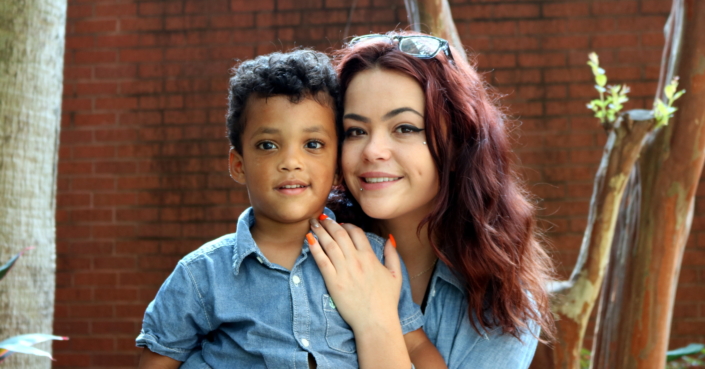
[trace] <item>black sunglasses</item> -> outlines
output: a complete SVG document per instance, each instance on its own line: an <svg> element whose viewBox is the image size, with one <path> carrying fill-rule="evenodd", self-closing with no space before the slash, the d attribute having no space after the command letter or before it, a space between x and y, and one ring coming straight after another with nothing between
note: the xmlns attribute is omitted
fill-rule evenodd
<svg viewBox="0 0 705 369"><path fill-rule="evenodd" d="M354 37L347 45L352 46L358 43L372 39L376 39L381 38L389 40L393 43L396 42L398 49L402 52L415 57L423 59L429 59L433 58L442 50L450 61L454 60L450 50L448 41L434 36L418 35L403 36L395 35L370 34Z"/></svg>

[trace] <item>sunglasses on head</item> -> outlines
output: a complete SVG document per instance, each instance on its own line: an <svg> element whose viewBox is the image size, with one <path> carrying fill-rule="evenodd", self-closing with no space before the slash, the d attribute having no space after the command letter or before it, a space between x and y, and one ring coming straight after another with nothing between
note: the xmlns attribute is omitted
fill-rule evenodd
<svg viewBox="0 0 705 369"><path fill-rule="evenodd" d="M450 61L454 60L450 50L448 41L434 36L418 35L403 36L397 35L370 34L354 37L348 44L350 47L360 42L377 39L386 39L393 43L396 42L399 51L412 56L423 59L429 59L433 58L442 50Z"/></svg>

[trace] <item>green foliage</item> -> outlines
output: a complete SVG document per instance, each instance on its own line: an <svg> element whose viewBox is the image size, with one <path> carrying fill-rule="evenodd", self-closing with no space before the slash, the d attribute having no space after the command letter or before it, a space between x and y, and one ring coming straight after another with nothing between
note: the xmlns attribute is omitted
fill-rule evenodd
<svg viewBox="0 0 705 369"><path fill-rule="evenodd" d="M591 360L591 351L587 349L583 348L582 347L580 354L580 368L583 369L589 369Z"/></svg>
<svg viewBox="0 0 705 369"><path fill-rule="evenodd" d="M669 119L677 109L672 106L675 100L681 97L685 92L685 89L677 92L678 81L678 77L676 77L663 89L667 99L667 104L657 98L654 105L654 116L657 122L657 127L667 124Z"/></svg>
<svg viewBox="0 0 705 369"><path fill-rule="evenodd" d="M627 94L630 90L627 85L616 85L618 86L607 85L607 77L604 69L599 66L599 59L596 53L593 52L589 54L589 59L587 63L591 68L596 81L595 89L599 92L600 98L592 100L586 107L594 111L595 117L599 119L602 125L612 123L616 120L617 115L623 108L623 104L628 101Z"/></svg>

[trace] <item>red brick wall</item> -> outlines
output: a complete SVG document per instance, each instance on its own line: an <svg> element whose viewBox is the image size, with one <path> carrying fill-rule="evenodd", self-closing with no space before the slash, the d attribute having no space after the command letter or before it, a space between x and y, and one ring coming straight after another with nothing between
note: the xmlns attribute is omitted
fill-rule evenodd
<svg viewBox="0 0 705 369"><path fill-rule="evenodd" d="M133 347L144 309L179 258L210 239L233 231L240 211L248 205L245 192L228 177L224 119L228 73L235 60L300 45L325 50L339 45L350 18L348 35L385 31L407 23L402 0L359 0L350 16L351 0L216 0L188 1L70 0L68 10L64 95L58 186L57 233L57 276L55 333L72 336L70 341L54 343L55 367L135 367L139 351ZM464 44L478 54L478 65L506 97L504 102L523 124L516 132L517 149L532 191L543 199L541 217L564 275L574 262L585 225L592 180L606 136L584 106L594 93L586 59L588 51L597 50L612 82L627 82L632 88L630 107L648 107L654 93L663 38L661 31L671 4L667 0L565 1L455 0L451 6ZM702 204L698 204L681 275L671 345L705 340L705 219Z"/></svg>

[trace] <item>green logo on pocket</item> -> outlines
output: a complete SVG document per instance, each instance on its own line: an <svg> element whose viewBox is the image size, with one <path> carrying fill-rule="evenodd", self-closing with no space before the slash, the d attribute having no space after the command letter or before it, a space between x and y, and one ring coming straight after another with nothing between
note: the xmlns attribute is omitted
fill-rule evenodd
<svg viewBox="0 0 705 369"><path fill-rule="evenodd" d="M336 309L336 306L332 298L330 296L329 299L329 305L332 309Z"/></svg>

